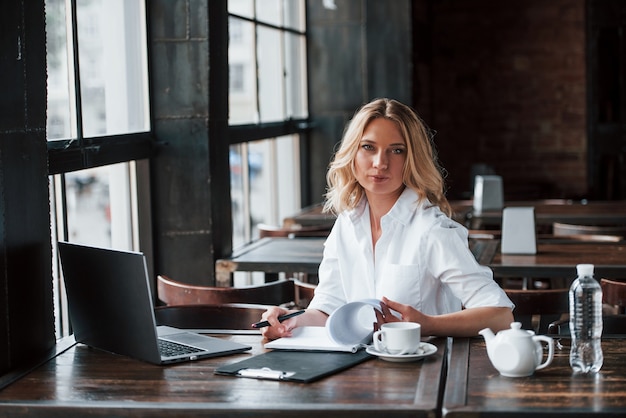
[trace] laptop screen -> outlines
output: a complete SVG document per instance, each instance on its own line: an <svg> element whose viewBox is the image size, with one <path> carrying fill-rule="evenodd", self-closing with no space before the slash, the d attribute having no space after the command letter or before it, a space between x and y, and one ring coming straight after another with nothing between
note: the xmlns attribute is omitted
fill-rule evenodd
<svg viewBox="0 0 626 418"><path fill-rule="evenodd" d="M129 349L136 356L157 362L160 357L156 343L156 328L145 259L142 253L91 247L63 242L59 242L59 247L69 305L70 320L76 340L91 346L116 353L129 354Z"/></svg>

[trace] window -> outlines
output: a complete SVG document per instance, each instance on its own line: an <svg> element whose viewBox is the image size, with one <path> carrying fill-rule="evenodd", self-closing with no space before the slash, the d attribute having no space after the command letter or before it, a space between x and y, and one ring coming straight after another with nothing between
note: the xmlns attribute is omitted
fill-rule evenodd
<svg viewBox="0 0 626 418"><path fill-rule="evenodd" d="M46 0L46 15L48 78L48 109L47 122L51 207L52 242L65 240L98 246L110 246L122 249L138 249L136 195L135 191L134 160L148 157L151 151L148 94L145 6L143 0ZM64 288L55 249L54 253L55 307L57 337L69 335Z"/></svg>
<svg viewBox="0 0 626 418"><path fill-rule="evenodd" d="M230 72L229 111L231 190L233 213L233 248L259 237L254 225L259 223L280 224L283 218L300 209L300 137L306 128L308 115L306 87L306 57L305 6L303 0L229 0L229 64Z"/></svg>
<svg viewBox="0 0 626 418"><path fill-rule="evenodd" d="M245 69L243 64L233 64L229 66L229 91L233 94L240 93L245 94L244 75Z"/></svg>

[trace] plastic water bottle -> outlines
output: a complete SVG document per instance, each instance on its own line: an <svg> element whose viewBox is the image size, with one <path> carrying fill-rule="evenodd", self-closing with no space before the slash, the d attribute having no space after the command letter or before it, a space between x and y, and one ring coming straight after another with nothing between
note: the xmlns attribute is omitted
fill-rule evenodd
<svg viewBox="0 0 626 418"><path fill-rule="evenodd" d="M582 373L595 373L601 369L603 362L603 355L601 346L602 324L602 289L598 282L593 278L594 264L578 264L577 269L577 277L572 284L569 291L571 344L570 359L570 365L575 372Z"/></svg>

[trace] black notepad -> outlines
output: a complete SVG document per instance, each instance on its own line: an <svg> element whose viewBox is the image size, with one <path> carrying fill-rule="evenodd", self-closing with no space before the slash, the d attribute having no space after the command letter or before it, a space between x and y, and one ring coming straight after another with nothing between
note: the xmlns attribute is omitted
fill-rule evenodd
<svg viewBox="0 0 626 418"><path fill-rule="evenodd" d="M311 382L346 369L373 357L363 349L355 353L339 352L314 352L275 350L234 363L217 367L215 374L262 379L280 380L306 383Z"/></svg>

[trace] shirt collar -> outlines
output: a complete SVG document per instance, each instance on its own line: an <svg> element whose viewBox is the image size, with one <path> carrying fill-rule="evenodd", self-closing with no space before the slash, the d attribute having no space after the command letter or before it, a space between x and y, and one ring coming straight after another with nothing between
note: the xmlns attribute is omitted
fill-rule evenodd
<svg viewBox="0 0 626 418"><path fill-rule="evenodd" d="M392 208L383 218L389 217L390 218L405 225L408 223L418 207L423 206L428 202L424 200L420 200L419 195L413 190L407 187L405 188ZM355 208L351 210L349 210L347 214L351 222L355 223L364 213L367 206L367 200L365 196L363 196Z"/></svg>

